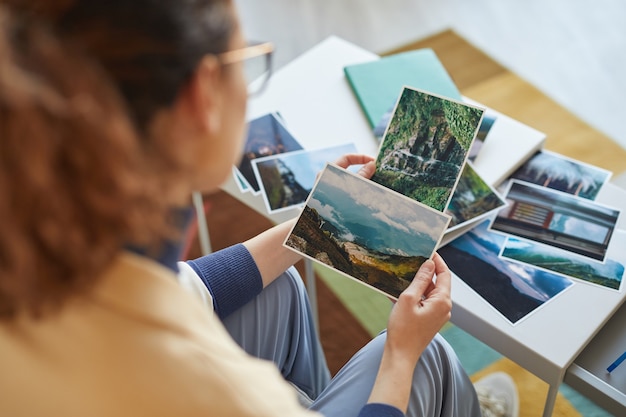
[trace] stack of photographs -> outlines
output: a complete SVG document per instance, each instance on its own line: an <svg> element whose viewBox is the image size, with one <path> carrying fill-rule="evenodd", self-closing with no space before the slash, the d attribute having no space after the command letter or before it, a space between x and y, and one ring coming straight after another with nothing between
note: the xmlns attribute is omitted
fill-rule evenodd
<svg viewBox="0 0 626 417"><path fill-rule="evenodd" d="M331 147L309 150L304 149L286 127L278 113L269 113L248 122L248 134L244 146L244 152L243 157L238 167L234 169L234 176L241 192L248 192L262 196L267 212L271 214L302 206L306 200L318 175L324 167L327 162L336 160L343 155L357 152L355 145L351 143L343 144Z"/></svg>
<svg viewBox="0 0 626 417"><path fill-rule="evenodd" d="M472 202L485 207L493 204L488 195L496 192L483 182L467 162L471 147L478 132L484 110L479 107L405 86L400 95L378 153L375 172L370 181L331 164L327 165L310 194L303 211L285 242L286 246L349 277L396 299L408 285L423 262L431 258L453 219L455 226L482 212L480 208L471 210ZM496 198L498 207L504 204L503 200Z"/></svg>
<svg viewBox="0 0 626 417"><path fill-rule="evenodd" d="M487 182L473 165L500 114L475 104L453 100L405 86L386 124L377 156L375 173L370 180L330 163L345 154L358 152L353 144L348 143L322 149L304 150L285 125L279 114L271 113L251 121L243 161L234 171L242 192L261 194L269 214L299 206L302 211L284 243L286 247L393 298L397 298L410 282L421 264L438 250L455 274L477 293L512 325L518 324L577 283L600 286L609 291L621 291L626 259L626 232L617 227L620 211L595 200L612 175L608 171L543 150L533 153L496 188Z"/></svg>
<svg viewBox="0 0 626 417"><path fill-rule="evenodd" d="M620 211L596 201L596 197L611 176L611 172L547 151L543 150L536 153L518 169L499 187L508 204L479 226L440 249L441 254L454 272L508 320L514 325L577 282L587 285L597 285L611 291L620 291L626 263L626 232L617 228Z"/></svg>
<svg viewBox="0 0 626 417"><path fill-rule="evenodd" d="M494 187L487 182L474 167L474 162L497 120L502 124L506 126L507 118L488 108L484 108L484 112L474 139L469 149L466 162L462 169L460 178L453 190L452 196L444 212L452 217L441 244L446 244L462 233L477 225L491 214L507 204ZM379 141L388 140L385 134L391 126L392 130L399 121L397 117L392 120L396 107L394 106L386 113L374 129L374 135ZM465 102L479 107L478 103L465 100Z"/></svg>

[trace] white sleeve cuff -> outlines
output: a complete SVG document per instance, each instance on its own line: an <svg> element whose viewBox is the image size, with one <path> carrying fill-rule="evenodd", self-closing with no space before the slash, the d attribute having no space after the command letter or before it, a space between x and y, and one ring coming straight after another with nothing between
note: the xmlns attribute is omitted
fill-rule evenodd
<svg viewBox="0 0 626 417"><path fill-rule="evenodd" d="M211 313L214 313L213 299L207 287L191 266L182 261L178 263L179 272L177 278L180 285L186 290L191 293L202 302Z"/></svg>

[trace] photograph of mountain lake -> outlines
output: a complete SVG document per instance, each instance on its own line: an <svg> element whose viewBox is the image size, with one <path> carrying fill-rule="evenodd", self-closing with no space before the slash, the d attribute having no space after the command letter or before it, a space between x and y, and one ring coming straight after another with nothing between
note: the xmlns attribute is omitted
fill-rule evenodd
<svg viewBox="0 0 626 417"><path fill-rule="evenodd" d="M570 280L560 275L516 262L512 262L504 259L499 256L502 247L507 237L488 230L489 220L487 220L437 251L440 254L454 273L492 306L510 322L515 324L561 293L574 283Z"/></svg>
<svg viewBox="0 0 626 417"><path fill-rule="evenodd" d="M448 225L449 216L437 211L332 164L328 164L320 176L310 195L302 212L286 241L285 246L395 298L406 288L423 262L432 256Z"/></svg>
<svg viewBox="0 0 626 417"><path fill-rule="evenodd" d="M603 263L563 250L521 239L509 237L502 250L501 256L507 259L521 262L568 276L590 283L617 290L620 288L624 272L624 265L626 261L626 232L617 229L611 241L605 262Z"/></svg>
<svg viewBox="0 0 626 417"><path fill-rule="evenodd" d="M288 152L252 160L253 169L258 182L261 186L262 195L268 212L272 213L287 209L291 207L304 204L316 180L317 175L325 167L326 163L334 161L346 154L357 153L357 147L352 143L312 150L305 150Z"/></svg>
<svg viewBox="0 0 626 417"><path fill-rule="evenodd" d="M484 109L405 87L400 96L379 150L376 162L376 171L371 180L440 211L445 209L449 201L477 132L483 116Z"/></svg>

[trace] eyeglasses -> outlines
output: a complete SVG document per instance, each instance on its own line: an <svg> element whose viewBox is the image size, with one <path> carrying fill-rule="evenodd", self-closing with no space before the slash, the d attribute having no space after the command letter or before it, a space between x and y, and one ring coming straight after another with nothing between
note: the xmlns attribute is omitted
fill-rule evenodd
<svg viewBox="0 0 626 417"><path fill-rule="evenodd" d="M267 42L262 43L254 43L242 48L228 51L222 53L217 56L222 65L230 65L242 61L244 73L248 87L248 95L252 96L260 94L266 87L271 76L272 70L272 56L274 49L273 43Z"/></svg>

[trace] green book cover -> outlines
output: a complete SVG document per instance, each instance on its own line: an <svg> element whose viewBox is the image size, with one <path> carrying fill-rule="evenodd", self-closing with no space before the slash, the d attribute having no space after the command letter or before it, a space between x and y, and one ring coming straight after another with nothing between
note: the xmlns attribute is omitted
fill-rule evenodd
<svg viewBox="0 0 626 417"><path fill-rule="evenodd" d="M343 67L346 77L372 128L376 127L382 118L395 104L404 86L411 87L456 100L461 100L461 94L446 70L432 49L424 48L383 57L377 60Z"/></svg>

